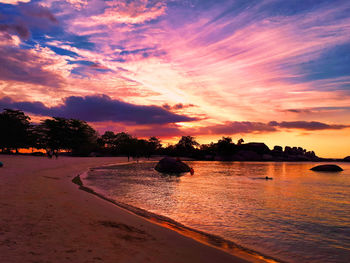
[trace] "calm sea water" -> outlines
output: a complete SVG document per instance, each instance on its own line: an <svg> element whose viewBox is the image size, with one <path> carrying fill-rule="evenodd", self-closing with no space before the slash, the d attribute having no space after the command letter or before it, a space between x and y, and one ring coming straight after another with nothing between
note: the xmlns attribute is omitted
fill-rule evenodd
<svg viewBox="0 0 350 263"><path fill-rule="evenodd" d="M316 163L286 163L220 162L204 162L187 162L195 169L195 174L178 177L161 175L153 169L155 163L142 163L117 166L111 169L97 169L88 173L85 184L113 199L171 218L187 226L221 236L243 246L288 262L350 262L350 164L339 164L345 171L338 173L321 173L308 170ZM273 177L273 180L263 180L264 176Z"/></svg>

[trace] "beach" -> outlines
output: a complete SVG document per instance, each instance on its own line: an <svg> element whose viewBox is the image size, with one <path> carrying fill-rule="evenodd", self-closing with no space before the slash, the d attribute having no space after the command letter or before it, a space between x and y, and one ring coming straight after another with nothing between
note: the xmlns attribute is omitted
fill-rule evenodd
<svg viewBox="0 0 350 263"><path fill-rule="evenodd" d="M1 155L0 160L5 165L0 170L0 262L133 262L259 262L259 259L240 254L234 255L182 235L170 229L160 226L96 196L80 190L78 186L72 183L72 179L91 167L128 161L126 158L109 157L97 158L60 157L56 159L48 159L43 157L25 156L14 156Z"/></svg>

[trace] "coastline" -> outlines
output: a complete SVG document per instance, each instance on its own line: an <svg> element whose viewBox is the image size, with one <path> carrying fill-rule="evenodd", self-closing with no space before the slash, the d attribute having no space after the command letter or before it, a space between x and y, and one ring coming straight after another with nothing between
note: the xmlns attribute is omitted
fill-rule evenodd
<svg viewBox="0 0 350 263"><path fill-rule="evenodd" d="M72 179L73 183L79 186L79 189L96 196L113 204L129 211L134 214L142 217L151 222L174 231L182 235L190 238L204 244L224 251L235 256L240 257L249 261L253 261L275 263L283 263L283 261L244 247L232 241L225 239L222 237L189 227L168 217L148 211L144 209L125 203L114 200L101 193L97 192L93 189L84 185L84 180L87 176L87 171L82 174L77 176ZM121 163L113 166L132 164L133 162L128 163ZM91 167L89 170L100 168L103 167Z"/></svg>
<svg viewBox="0 0 350 263"><path fill-rule="evenodd" d="M55 160L42 157L24 156L11 156L1 155L0 160L5 164L0 170L0 230L0 261L9 263L16 262L170 262L267 262L260 259L254 258L245 259L242 255L232 255L222 250L199 242L170 229L151 222L142 217L84 191L78 191L77 186L71 182L75 176L91 167L102 165L113 164L126 161L125 157L95 158L61 157Z"/></svg>

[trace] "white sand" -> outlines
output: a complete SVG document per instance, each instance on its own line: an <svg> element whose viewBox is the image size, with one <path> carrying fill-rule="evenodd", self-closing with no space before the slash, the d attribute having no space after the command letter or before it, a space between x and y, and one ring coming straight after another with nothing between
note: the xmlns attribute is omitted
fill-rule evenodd
<svg viewBox="0 0 350 263"><path fill-rule="evenodd" d="M198 242L169 229L152 223L141 217L86 192L79 190L77 185L71 182L72 178L93 166L121 162L125 162L127 158L77 158L61 157L57 160L41 157L0 155L0 160L4 165L0 170L0 263L23 262L43 263L54 262L60 263L67 262L195 262L248 262L235 255L229 254L221 250ZM251 257L249 262L258 261Z"/></svg>

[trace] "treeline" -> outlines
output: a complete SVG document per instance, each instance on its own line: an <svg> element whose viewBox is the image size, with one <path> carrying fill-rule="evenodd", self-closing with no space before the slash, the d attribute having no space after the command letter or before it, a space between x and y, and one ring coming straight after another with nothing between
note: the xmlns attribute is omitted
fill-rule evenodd
<svg viewBox="0 0 350 263"><path fill-rule="evenodd" d="M0 115L0 146L1 152L5 153L18 152L19 149L24 149L33 148L39 150L43 150L48 153L67 152L75 156L104 155L121 155L131 157L140 157L142 156L149 157L157 152L161 147L160 140L152 136L149 140L138 139L128 134L123 132L115 134L111 131L107 131L101 136L88 124L85 121L55 117L43 120L38 124L31 123L29 116L25 115L22 111L9 109L5 109Z"/></svg>
<svg viewBox="0 0 350 263"><path fill-rule="evenodd" d="M111 131L107 131L101 136L89 125L85 121L55 117L43 120L39 124L30 123L30 117L18 110L5 109L0 115L0 148L2 153L18 152L19 149L28 148L43 150L49 153L65 152L75 156L126 156L135 158L142 157L150 157L154 155L183 156L205 160L269 161L273 160L280 161L303 161L314 160L318 158L314 152L308 152L304 149L300 147L287 147L283 150L281 146L275 146L272 151L263 143L249 143L245 144L242 138L235 144L230 137L223 137L215 143L205 144L200 144L191 136L184 136L174 145L163 147L160 140L156 137L151 137L148 139L138 139L125 132L115 133Z"/></svg>

